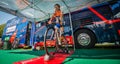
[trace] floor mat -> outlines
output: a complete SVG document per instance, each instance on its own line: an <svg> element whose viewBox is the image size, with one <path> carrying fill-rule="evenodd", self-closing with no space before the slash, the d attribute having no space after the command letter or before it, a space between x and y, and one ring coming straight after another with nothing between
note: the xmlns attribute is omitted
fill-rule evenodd
<svg viewBox="0 0 120 64"><path fill-rule="evenodd" d="M13 64L61 64L66 58L67 57L71 55L73 53L69 54L56 53L52 59L48 61L44 61L44 56L42 56L28 60L16 62Z"/></svg>

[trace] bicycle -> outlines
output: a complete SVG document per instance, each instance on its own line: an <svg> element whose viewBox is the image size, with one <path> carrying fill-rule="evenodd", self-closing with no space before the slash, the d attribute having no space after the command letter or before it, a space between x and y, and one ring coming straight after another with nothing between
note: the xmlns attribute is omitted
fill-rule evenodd
<svg viewBox="0 0 120 64"><path fill-rule="evenodd" d="M65 39L66 40L66 43L62 44L62 42L60 37L64 35L61 35L60 29L59 30L57 30L57 32L55 32L55 29L54 27L56 23L48 24L46 26L47 26L47 29L44 36L44 48L45 48L46 55L44 56L44 60L47 61L53 57L53 55L55 55L55 53L69 53L69 51L68 51L68 44L67 44L67 40ZM55 52L52 53L49 53L46 43L47 42L47 37L51 29L52 30L52 35L51 35L49 40L55 39L56 40L56 43L55 43ZM62 48L62 45L64 45L65 48L64 48L64 50L60 48ZM55 38L53 38L54 36ZM65 45L64 44L65 44Z"/></svg>

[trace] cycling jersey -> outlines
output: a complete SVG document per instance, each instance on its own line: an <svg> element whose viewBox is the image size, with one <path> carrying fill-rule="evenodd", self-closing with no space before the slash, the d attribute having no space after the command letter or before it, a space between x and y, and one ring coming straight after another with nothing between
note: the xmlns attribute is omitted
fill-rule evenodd
<svg viewBox="0 0 120 64"><path fill-rule="evenodd" d="M59 28L63 25L59 22L61 22L60 17L62 16L62 12L60 11L55 11L55 13L53 15L54 19L55 17L55 21L56 23L55 28Z"/></svg>

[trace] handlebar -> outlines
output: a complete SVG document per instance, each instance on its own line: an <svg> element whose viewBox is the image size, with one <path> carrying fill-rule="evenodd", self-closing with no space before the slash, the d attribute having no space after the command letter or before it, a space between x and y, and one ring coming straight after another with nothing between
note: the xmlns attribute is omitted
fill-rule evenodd
<svg viewBox="0 0 120 64"><path fill-rule="evenodd" d="M46 27L49 28L54 28L54 27L56 23L54 22L53 21L50 25L47 21L46 23Z"/></svg>
<svg viewBox="0 0 120 64"><path fill-rule="evenodd" d="M54 27L56 23L57 22L51 22L51 24L47 23L49 22L47 20L46 25L48 27L53 27L54 29ZM65 25L65 21L61 24L64 25Z"/></svg>

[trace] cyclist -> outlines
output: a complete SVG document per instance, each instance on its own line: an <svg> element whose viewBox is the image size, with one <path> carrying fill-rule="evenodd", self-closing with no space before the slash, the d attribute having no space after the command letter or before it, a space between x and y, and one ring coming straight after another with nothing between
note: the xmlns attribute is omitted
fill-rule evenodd
<svg viewBox="0 0 120 64"><path fill-rule="evenodd" d="M58 4L56 4L54 5L55 11L52 16L48 22L50 25L54 19L55 20L55 24L56 23L54 27L55 28L55 32L56 34L59 29L61 33L59 34L60 38L60 42L58 42L60 46L62 43L66 45L67 43L67 41L63 34L64 30L64 28L62 24L63 18L63 14L60 8L60 5ZM59 48L56 44L57 50L59 50ZM56 35L55 36L56 38ZM60 43L61 43L61 44L60 45Z"/></svg>
<svg viewBox="0 0 120 64"><path fill-rule="evenodd" d="M50 19L48 23L51 24L54 19L56 20L56 24L54 28L55 28L56 32L60 27L61 32L63 32L62 19L63 21L63 14L60 8L60 5L58 4L56 4L54 5L55 11Z"/></svg>

